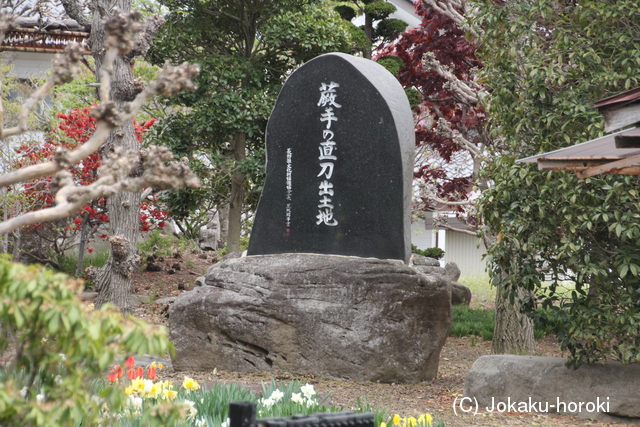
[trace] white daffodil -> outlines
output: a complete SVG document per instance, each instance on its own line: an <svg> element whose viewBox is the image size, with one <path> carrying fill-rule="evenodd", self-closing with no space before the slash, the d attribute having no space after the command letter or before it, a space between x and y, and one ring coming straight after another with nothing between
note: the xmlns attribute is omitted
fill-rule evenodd
<svg viewBox="0 0 640 427"><path fill-rule="evenodd" d="M228 418L227 417L226 421L221 424L221 427L229 427L230 423L230 419Z"/></svg>
<svg viewBox="0 0 640 427"><path fill-rule="evenodd" d="M138 408L142 407L142 402L143 404L142 398L136 395L130 395L129 398L129 402L133 407Z"/></svg>
<svg viewBox="0 0 640 427"><path fill-rule="evenodd" d="M26 398L28 394L28 389L25 387L23 387L20 391L20 393L21 397L26 399Z"/></svg>
<svg viewBox="0 0 640 427"><path fill-rule="evenodd" d="M304 402L304 398L303 400L301 393L292 393L292 397L291 398L292 402L297 403L302 403Z"/></svg>
<svg viewBox="0 0 640 427"><path fill-rule="evenodd" d="M315 389L314 391L314 386L307 383L306 385L301 387L301 391L307 399L311 399L316 393Z"/></svg>
<svg viewBox="0 0 640 427"><path fill-rule="evenodd" d="M185 405L188 407L188 413L187 417L189 418L193 418L197 414L197 410L195 407L195 402L188 400L184 400L183 403Z"/></svg>
<svg viewBox="0 0 640 427"><path fill-rule="evenodd" d="M261 402L265 407L270 408L274 405L275 401L270 397L267 399L261 399Z"/></svg>
<svg viewBox="0 0 640 427"><path fill-rule="evenodd" d="M278 389L277 389L273 391L270 397L274 402L277 402L281 400L284 395L284 393Z"/></svg>

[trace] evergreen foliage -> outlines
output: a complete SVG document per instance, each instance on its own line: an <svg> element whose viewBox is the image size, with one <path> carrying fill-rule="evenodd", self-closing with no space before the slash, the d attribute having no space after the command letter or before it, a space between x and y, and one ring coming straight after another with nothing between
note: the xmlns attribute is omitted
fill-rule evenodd
<svg viewBox="0 0 640 427"><path fill-rule="evenodd" d="M81 304L75 294L82 289L82 281L69 279L65 276L39 266L25 266L0 258L0 325L0 353L13 355L0 373L0 425L60 426L87 425L117 425L118 421L103 411L103 404L116 411L126 405L126 396L118 389L106 389L96 398L94 384L101 379L119 354L149 354L163 355L171 348L164 329L148 325L133 318L123 319L121 314L104 307L98 311ZM152 412L143 422L149 425L172 425L181 417L178 408L167 407Z"/></svg>
<svg viewBox="0 0 640 427"><path fill-rule="evenodd" d="M599 176L581 180L569 172L539 172L534 165L513 163L516 159L560 148L603 135L603 121L592 107L595 101L639 84L640 49L636 41L640 28L640 12L635 1L608 1L550 2L537 0L529 2L503 2L483 1L477 24L483 29L483 78L493 89L489 108L494 134L504 146L504 155L489 165L487 172L495 183L482 197L480 207L489 233L497 236L497 242L489 249L489 262L494 280L500 281L514 300L518 288L538 291L538 298L525 301L525 307L531 314L538 302L563 323L557 333L562 347L570 353L570 365L613 358L626 362L640 360L640 255L637 250L640 239L640 225L638 213L638 178L629 176ZM563 280L575 281L575 290L568 296L557 293ZM542 292L544 280L550 281L550 286Z"/></svg>
<svg viewBox="0 0 640 427"><path fill-rule="evenodd" d="M323 53L349 50L352 46L348 25L325 3L315 0L274 0L255 2L244 0L224 0L185 2L170 0L161 0L162 4L171 10L148 56L153 63L190 61L201 66L197 92L181 96L178 100L183 108L172 114L154 130L155 141L171 148L176 155L189 157L192 168L202 180L202 188L183 190L165 197L171 215L183 231L196 236L207 211L227 205L235 209L235 233L239 233L240 209L255 209L264 177L264 133L267 120L287 74L303 63Z"/></svg>

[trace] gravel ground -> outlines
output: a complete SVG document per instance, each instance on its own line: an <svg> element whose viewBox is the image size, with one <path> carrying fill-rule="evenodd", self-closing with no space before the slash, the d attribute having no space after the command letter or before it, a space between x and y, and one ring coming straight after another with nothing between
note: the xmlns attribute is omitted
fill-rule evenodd
<svg viewBox="0 0 640 427"><path fill-rule="evenodd" d="M191 376L202 383L216 381L242 384L257 392L261 391L261 381L267 382L274 378L278 381L287 381L294 379L313 384L321 397L329 394L329 402L345 409L356 408L358 398L364 398L374 408L386 408L390 414L398 413L402 416L417 416L426 412L431 414L438 420L444 421L446 426L592 426L620 426L625 424L592 421L570 416L534 414L506 413L502 414L481 412L476 415L454 413L453 406L455 399L462 396L465 375L475 360L482 355L490 354L491 342L478 341L469 337L463 338L449 337L442 352L439 373L437 379L416 384L386 384L366 382L337 381L313 376L296 376L289 374L271 374L265 373L253 374L218 371L214 374L198 372L174 372L171 368L164 370L162 376L181 383L183 375ZM558 347L553 338L549 337L538 342L539 355L559 356Z"/></svg>

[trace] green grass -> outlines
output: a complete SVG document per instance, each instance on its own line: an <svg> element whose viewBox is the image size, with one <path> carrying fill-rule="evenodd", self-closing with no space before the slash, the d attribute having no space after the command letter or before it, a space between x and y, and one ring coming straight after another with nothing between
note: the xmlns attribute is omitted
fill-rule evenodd
<svg viewBox="0 0 640 427"><path fill-rule="evenodd" d="M488 341L493 339L495 317L495 309L476 309L467 307L463 305L453 306L453 322L450 335L458 337L473 336L481 337L485 340ZM548 321L545 325L537 321L534 325L534 339L540 339L547 335L552 334L558 329L557 321L553 317L552 312L539 308L537 313L546 315Z"/></svg>
<svg viewBox="0 0 640 427"><path fill-rule="evenodd" d="M171 255L181 248L182 244L180 240L177 237L163 234L161 230L155 230L150 232L147 239L137 245L143 259L150 255L162 256L162 257Z"/></svg>
<svg viewBox="0 0 640 427"><path fill-rule="evenodd" d="M475 309L467 307L463 305L452 306L453 310L453 322L451 331L451 335L459 337L472 336L477 336L481 337L485 340L492 340L493 337L495 313L493 309Z"/></svg>
<svg viewBox="0 0 640 427"><path fill-rule="evenodd" d="M77 252L71 253L59 257L57 261L60 267L60 271L72 276L75 276L78 260L78 255ZM109 251L107 251L90 254L86 253L83 258L83 270L90 266L101 267L105 264L109 256Z"/></svg>
<svg viewBox="0 0 640 427"><path fill-rule="evenodd" d="M137 247L144 264L147 257L151 255L155 255L159 257L168 257L178 252L182 253L186 251L193 250L198 248L197 243L191 240L186 239L164 234L161 230L155 230L150 233L145 241L138 243Z"/></svg>
<svg viewBox="0 0 640 427"><path fill-rule="evenodd" d="M457 281L461 284L468 287L471 291L472 295L471 306L475 308L493 307L495 299L496 290L491 285L488 275L481 276L463 276Z"/></svg>

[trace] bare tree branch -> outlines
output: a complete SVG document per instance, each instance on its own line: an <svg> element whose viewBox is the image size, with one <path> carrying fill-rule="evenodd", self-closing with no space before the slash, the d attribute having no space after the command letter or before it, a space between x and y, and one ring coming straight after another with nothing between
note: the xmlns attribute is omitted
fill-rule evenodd
<svg viewBox="0 0 640 427"><path fill-rule="evenodd" d="M442 1L434 0L423 0L424 5L429 6L438 12L450 18L459 26L466 29L474 38L478 38L479 34L475 29L467 24L465 16L468 16L469 10L469 3L465 0L446 0Z"/></svg>
<svg viewBox="0 0 640 427"><path fill-rule="evenodd" d="M437 133L445 137L452 139L459 147L468 151L472 154L472 157L478 157L482 156L482 152L475 144L468 140L458 131L452 129L450 122L443 118L438 119L438 126L436 130Z"/></svg>
<svg viewBox="0 0 640 427"><path fill-rule="evenodd" d="M152 43L153 39L162 25L166 22L162 16L156 15L152 15L146 19L146 27L143 33L140 34L133 49L126 55L127 60L132 61L135 56L145 56L150 48Z"/></svg>
<svg viewBox="0 0 640 427"><path fill-rule="evenodd" d="M453 72L451 67L440 63L436 57L434 52L427 52L423 57L422 62L425 70L432 70L448 81L444 88L449 90L460 97L462 101L471 104L477 104L486 94L485 90L479 85L472 80L464 81L460 80Z"/></svg>
<svg viewBox="0 0 640 427"><path fill-rule="evenodd" d="M118 148L110 154L98 171L100 178L89 185L81 186L76 186L69 171L64 170L55 175L51 185L55 195L55 206L21 215L0 223L0 235L8 233L25 225L64 218L76 213L91 200L102 197L107 197L122 191L138 192L147 187L152 187L160 189L178 189L184 187L199 187L199 180L187 166L186 158L180 161L173 161L173 153L164 147L151 146L143 153L130 151L126 152ZM143 174L139 177L129 177L132 169L137 167L142 157Z"/></svg>
<svg viewBox="0 0 640 427"><path fill-rule="evenodd" d="M6 234L22 226L71 216L92 199L109 196L122 191L138 192L148 187L163 189L199 186L199 180L188 168L186 158L175 162L172 154L167 148L155 147L136 152L125 152L118 148L106 158L99 170L99 178L90 185L76 186L68 169L99 149L106 140L111 130L125 121L133 118L147 100L156 95L171 96L182 90L194 90L192 79L198 75L198 67L186 63L175 67L166 63L156 80L150 84L119 112L109 98L111 74L114 60L118 54L127 54L133 47L138 33L144 29L144 25L138 22L139 15L135 13L123 15L116 11L104 26L107 32L107 52L100 71L101 81L99 96L101 103L92 110L91 114L96 120L96 130L86 143L73 150L59 150L51 161L19 169L0 176L0 188L46 176L55 175L51 185L56 205L50 208L23 214L0 223L0 235ZM79 45L67 47L66 55L56 59L51 78L26 101L20 112L18 124L15 128L0 130L0 137L20 134L28 130L26 119L29 112L55 85L71 81L77 72L81 55ZM9 20L0 20L0 31L10 26ZM140 168L141 163L142 175L132 176L132 170ZM0 103L0 119L2 113Z"/></svg>
<svg viewBox="0 0 640 427"><path fill-rule="evenodd" d="M15 15L6 13L0 13L0 42L4 39L5 34L10 31L14 30L18 28L17 23L17 19Z"/></svg>
<svg viewBox="0 0 640 427"><path fill-rule="evenodd" d="M477 231L466 229L456 228L447 223L443 223L445 224L439 224L438 227L444 229L456 232L458 232L470 235L476 237L478 236Z"/></svg>
<svg viewBox="0 0 640 427"><path fill-rule="evenodd" d="M87 31L91 31L92 23L91 19L86 16L81 4L78 0L60 0L66 12L69 17L77 22L80 26L84 27Z"/></svg>

